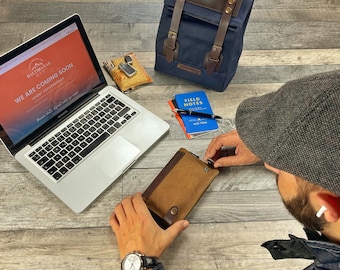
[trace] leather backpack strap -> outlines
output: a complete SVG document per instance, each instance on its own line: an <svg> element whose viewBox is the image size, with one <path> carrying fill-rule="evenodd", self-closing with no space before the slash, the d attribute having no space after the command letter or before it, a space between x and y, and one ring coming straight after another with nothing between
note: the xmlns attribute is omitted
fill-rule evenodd
<svg viewBox="0 0 340 270"><path fill-rule="evenodd" d="M214 72L216 68L220 61L220 57L222 50L222 48L224 41L228 28L231 18L235 10L237 0L227 0L225 5L224 12L223 12L220 20L219 25L215 39L214 44L208 56L206 69L208 74L210 74Z"/></svg>
<svg viewBox="0 0 340 270"><path fill-rule="evenodd" d="M168 37L164 43L163 52L166 57L167 62L171 62L173 61L176 48L176 44L178 31L180 23L182 13L185 2L185 0L176 0L172 17L170 28L168 33Z"/></svg>

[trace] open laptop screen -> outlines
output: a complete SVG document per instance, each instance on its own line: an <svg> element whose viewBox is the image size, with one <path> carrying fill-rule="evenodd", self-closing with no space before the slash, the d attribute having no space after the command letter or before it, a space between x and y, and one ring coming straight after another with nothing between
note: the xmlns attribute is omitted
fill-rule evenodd
<svg viewBox="0 0 340 270"><path fill-rule="evenodd" d="M1 61L0 72L0 122L2 130L6 133L12 144L16 144L21 141L62 112L86 93L102 83L102 78L98 74L76 23L74 22L50 36L5 62Z"/></svg>

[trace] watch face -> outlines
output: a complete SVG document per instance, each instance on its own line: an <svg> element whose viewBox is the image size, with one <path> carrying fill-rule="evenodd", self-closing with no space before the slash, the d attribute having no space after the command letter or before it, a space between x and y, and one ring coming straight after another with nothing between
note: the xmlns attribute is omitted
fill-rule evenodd
<svg viewBox="0 0 340 270"><path fill-rule="evenodd" d="M138 254L128 254L124 260L123 265L122 265L124 270L139 270L141 269L142 263L140 256L136 255Z"/></svg>

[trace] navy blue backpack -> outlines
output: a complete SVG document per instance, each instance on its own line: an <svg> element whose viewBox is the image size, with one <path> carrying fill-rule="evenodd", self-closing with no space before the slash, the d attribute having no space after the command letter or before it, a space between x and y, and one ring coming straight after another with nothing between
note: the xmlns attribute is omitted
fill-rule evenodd
<svg viewBox="0 0 340 270"><path fill-rule="evenodd" d="M243 38L253 4L253 0L164 0L164 5L156 39L156 53L155 70L198 84L207 88L222 92L225 90L235 74L243 46Z"/></svg>

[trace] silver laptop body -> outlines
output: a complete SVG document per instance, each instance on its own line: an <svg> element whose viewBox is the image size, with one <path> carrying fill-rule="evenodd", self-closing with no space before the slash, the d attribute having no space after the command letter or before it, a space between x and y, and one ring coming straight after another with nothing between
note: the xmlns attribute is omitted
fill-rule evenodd
<svg viewBox="0 0 340 270"><path fill-rule="evenodd" d="M1 56L0 65L0 137L9 152L53 193L76 213L80 213L87 207L113 182L123 173L148 149L170 129L168 124L112 86L108 86L80 19L79 15L75 14Z"/></svg>

